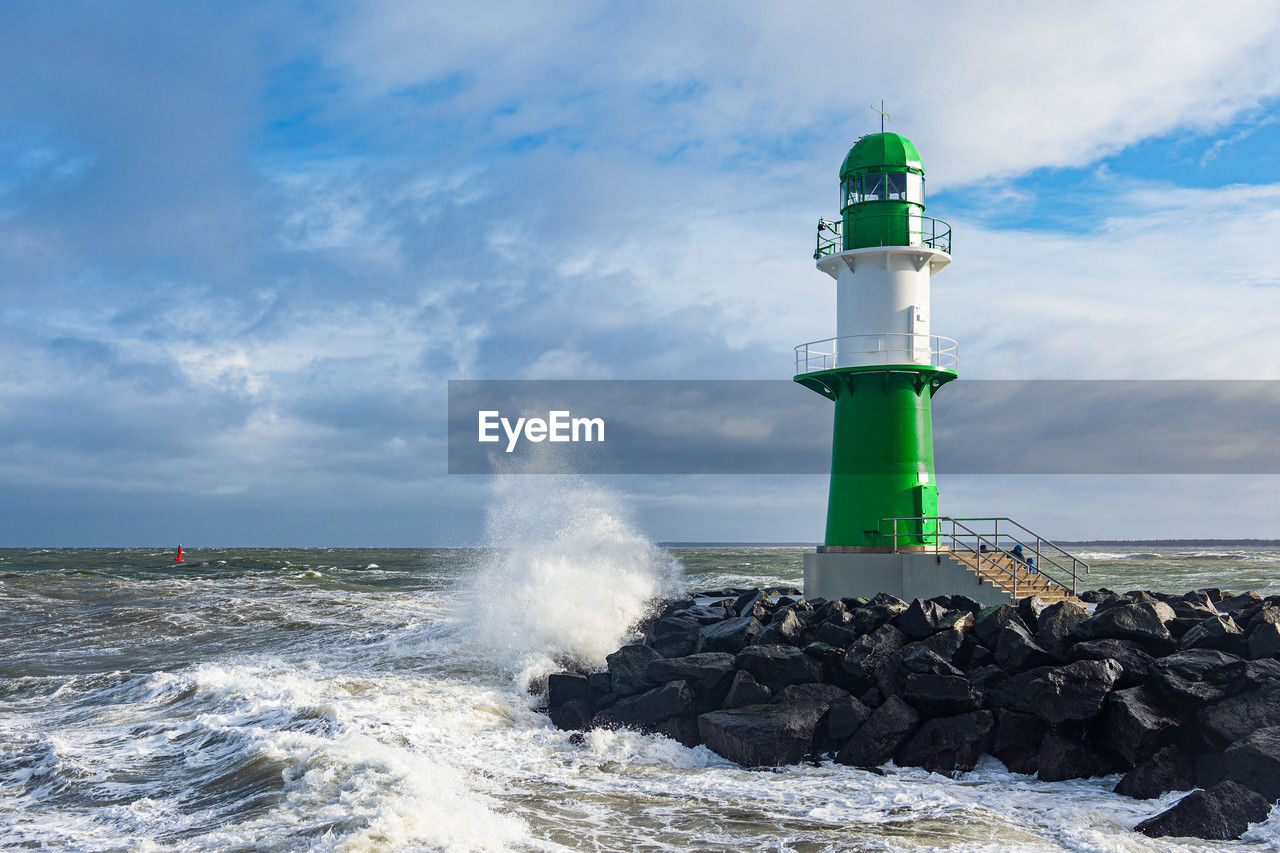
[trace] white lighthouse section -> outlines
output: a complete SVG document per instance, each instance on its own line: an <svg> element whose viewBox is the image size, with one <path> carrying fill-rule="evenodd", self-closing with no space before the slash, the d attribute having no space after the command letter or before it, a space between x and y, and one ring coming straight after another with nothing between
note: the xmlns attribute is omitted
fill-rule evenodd
<svg viewBox="0 0 1280 853"><path fill-rule="evenodd" d="M930 364L933 360L930 326L930 283L932 274L950 264L950 254L924 246L861 248L824 256L817 263L818 268L836 279L837 323L834 367L846 367L903 364Z"/></svg>

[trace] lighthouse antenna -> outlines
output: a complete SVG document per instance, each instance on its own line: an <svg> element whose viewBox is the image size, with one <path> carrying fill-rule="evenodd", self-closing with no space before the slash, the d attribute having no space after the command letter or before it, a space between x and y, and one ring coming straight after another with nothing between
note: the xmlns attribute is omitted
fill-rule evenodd
<svg viewBox="0 0 1280 853"><path fill-rule="evenodd" d="M885 121L893 122L893 116L886 113L884 100L882 99L879 108L873 105L871 109L880 114L881 122L881 133L885 133Z"/></svg>

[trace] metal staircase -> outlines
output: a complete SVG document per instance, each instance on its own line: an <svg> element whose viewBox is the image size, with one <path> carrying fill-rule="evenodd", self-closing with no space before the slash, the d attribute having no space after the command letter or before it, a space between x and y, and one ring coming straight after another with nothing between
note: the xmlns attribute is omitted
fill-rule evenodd
<svg viewBox="0 0 1280 853"><path fill-rule="evenodd" d="M1080 603L1076 596L1079 575L1089 573L1088 563L1008 517L969 517L923 516L919 517L884 519L882 523L891 528L883 533L892 538L895 552L900 550L933 553L940 559L948 558L972 573L978 583L987 581L1009 594L1012 602L1034 595L1049 603L1067 600ZM933 545L899 546L903 537L919 542L922 537Z"/></svg>

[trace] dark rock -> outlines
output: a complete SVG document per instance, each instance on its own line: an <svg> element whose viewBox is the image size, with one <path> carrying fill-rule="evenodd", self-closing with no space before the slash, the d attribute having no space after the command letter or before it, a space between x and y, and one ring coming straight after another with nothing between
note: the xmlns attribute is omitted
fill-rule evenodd
<svg viewBox="0 0 1280 853"><path fill-rule="evenodd" d="M965 635L963 630L954 629L941 629L929 637L921 641L906 644L901 648L904 655L916 648L923 648L931 651L946 660L951 661L965 642Z"/></svg>
<svg viewBox="0 0 1280 853"><path fill-rule="evenodd" d="M1247 645L1247 654L1250 659L1255 659L1280 656L1280 625L1268 622L1263 622L1256 625L1248 636Z"/></svg>
<svg viewBox="0 0 1280 853"><path fill-rule="evenodd" d="M1117 762L1114 757L1097 748L1093 744L1055 732L1051 731L1044 736L1037 759L1038 774L1041 781L1060 781L1077 778L1089 778L1107 775L1117 769Z"/></svg>
<svg viewBox="0 0 1280 853"><path fill-rule="evenodd" d="M749 672L739 671L734 675L728 692L724 700L723 707L729 709L752 705L768 703L772 697L771 691L759 683Z"/></svg>
<svg viewBox="0 0 1280 853"><path fill-rule="evenodd" d="M1181 642L1183 637L1204 618L1200 616L1190 617L1175 617L1164 624L1166 628L1175 641Z"/></svg>
<svg viewBox="0 0 1280 853"><path fill-rule="evenodd" d="M978 759L989 748L993 725L993 714L988 711L976 711L927 721L897 750L897 763L904 766L919 766L931 772L948 775L973 769Z"/></svg>
<svg viewBox="0 0 1280 853"><path fill-rule="evenodd" d="M1268 603L1260 607L1242 623L1238 622L1248 634L1263 624L1280 625L1280 606Z"/></svg>
<svg viewBox="0 0 1280 853"><path fill-rule="evenodd" d="M550 708L554 708L574 699L582 700L588 703L591 699L589 680L587 676L576 673L562 672L548 675L548 703Z"/></svg>
<svg viewBox="0 0 1280 853"><path fill-rule="evenodd" d="M827 738L832 745L840 747L864 724L873 711L856 698L850 697L835 699L829 705L825 719Z"/></svg>
<svg viewBox="0 0 1280 853"><path fill-rule="evenodd" d="M1063 601L1048 606L1039 613L1039 622L1036 634L1037 642L1046 650L1059 657L1063 657L1069 633L1077 624L1088 618L1088 610L1070 601Z"/></svg>
<svg viewBox="0 0 1280 853"><path fill-rule="evenodd" d="M908 637L914 639L922 639L929 636L937 630L938 624L946 614L946 610L932 601L923 601L917 598L913 600L906 610L899 614L895 619L895 625Z"/></svg>
<svg viewBox="0 0 1280 853"><path fill-rule="evenodd" d="M760 645L795 644L800 641L804 628L803 624L793 608L789 608L782 612L782 616L772 621L767 625L752 639L751 643Z"/></svg>
<svg viewBox="0 0 1280 853"><path fill-rule="evenodd" d="M699 652L724 652L735 654L743 648L762 628L760 621L751 616L729 618L715 624L702 628L696 648Z"/></svg>
<svg viewBox="0 0 1280 853"><path fill-rule="evenodd" d="M954 715L978 709L982 703L982 695L966 678L950 675L922 674L911 673L906 676L902 698L925 718Z"/></svg>
<svg viewBox="0 0 1280 853"><path fill-rule="evenodd" d="M1198 622L1183 635L1178 646L1181 650L1202 648L1214 649L1236 655L1243 655L1245 650L1245 635L1230 616L1211 616Z"/></svg>
<svg viewBox="0 0 1280 853"><path fill-rule="evenodd" d="M780 645L758 646L752 645L738 654L734 662L736 668L748 671L762 684L775 693L792 684L821 681L823 676L823 665L797 647Z"/></svg>
<svg viewBox="0 0 1280 853"><path fill-rule="evenodd" d="M1218 611L1225 614L1233 614L1244 610L1252 606L1262 604L1264 599L1256 592L1249 591L1238 595L1225 598L1215 604Z"/></svg>
<svg viewBox="0 0 1280 853"><path fill-rule="evenodd" d="M860 767L876 767L892 758L897 749L916 728L919 721L919 714L902 700L892 695L879 707L874 710L866 721L840 750L835 759L838 763Z"/></svg>
<svg viewBox="0 0 1280 853"><path fill-rule="evenodd" d="M1051 724L1089 719L1097 715L1120 674L1120 666L1112 660L1096 661L1085 660L1072 663L1062 667L1033 670L1025 674L1033 676L1025 684L1025 704L1012 710L1028 710L1037 714Z"/></svg>
<svg viewBox="0 0 1280 853"><path fill-rule="evenodd" d="M678 611L676 614L659 619L650 629L651 646L664 657L677 657L689 654L695 649L702 626L700 621L684 611Z"/></svg>
<svg viewBox="0 0 1280 853"><path fill-rule="evenodd" d="M1127 773L1114 788L1116 793L1136 799L1154 799L1170 791L1189 790L1194 787L1191 768L1178 747L1170 745L1162 748Z"/></svg>
<svg viewBox="0 0 1280 853"><path fill-rule="evenodd" d="M637 645L627 645L606 657L607 666L611 680L611 692L620 697L635 694L652 686L653 682L649 681L647 674L648 663L661 658L660 654L647 646Z"/></svg>
<svg viewBox="0 0 1280 853"><path fill-rule="evenodd" d="M648 679L655 684L681 680L685 681L696 690L704 693L712 690L719 686L731 676L734 666L734 656L727 653L715 652L705 652L677 658L653 660L649 663L646 672Z"/></svg>
<svg viewBox="0 0 1280 853"><path fill-rule="evenodd" d="M1248 829L1249 825L1266 819L1271 805L1256 793L1229 781L1225 781L1208 790L1194 791L1183 798L1171 808L1136 825L1135 830L1151 837L1194 837L1213 840L1236 840Z"/></svg>
<svg viewBox="0 0 1280 853"><path fill-rule="evenodd" d="M713 606L697 605L685 611L685 614L692 617L702 626L714 624L719 622L731 615L725 606Z"/></svg>
<svg viewBox="0 0 1280 853"><path fill-rule="evenodd" d="M971 670L994 663L995 659L992 652L972 638L966 638L959 650L953 658L953 663L963 670Z"/></svg>
<svg viewBox="0 0 1280 853"><path fill-rule="evenodd" d="M592 702L598 702L600 698L612 692L611 674L607 672L592 673L588 676L589 696Z"/></svg>
<svg viewBox="0 0 1280 853"><path fill-rule="evenodd" d="M1200 733L1208 744L1215 749L1224 749L1259 729L1280 725L1280 683L1272 682L1224 699L1197 712Z"/></svg>
<svg viewBox="0 0 1280 853"><path fill-rule="evenodd" d="M1112 591L1105 588L1101 588L1097 590L1091 590L1080 593L1077 597L1082 601L1095 604L1117 595Z"/></svg>
<svg viewBox="0 0 1280 853"><path fill-rule="evenodd" d="M983 605L973 598L959 594L955 594L948 597L950 601L945 606L952 610L957 610L967 612L972 614L976 614L983 609Z"/></svg>
<svg viewBox="0 0 1280 853"><path fill-rule="evenodd" d="M1202 755L1196 769L1196 781L1202 786L1208 786L1222 780L1231 780L1260 793L1269 803L1275 803L1280 797L1280 727L1273 726L1256 730L1242 740L1234 744L1223 753Z"/></svg>
<svg viewBox="0 0 1280 853"><path fill-rule="evenodd" d="M695 698L692 690L685 681L676 681L634 696L621 698L611 707L598 713L596 717L597 723L608 725L618 725L647 730L672 717L690 715L695 707Z"/></svg>
<svg viewBox="0 0 1280 853"><path fill-rule="evenodd" d="M584 698L572 698L550 707L548 714L553 724L557 729L571 731L584 731L591 727L593 716L595 712L592 703Z"/></svg>
<svg viewBox="0 0 1280 853"><path fill-rule="evenodd" d="M1047 603L1037 596L1033 595L1018 600L1015 608L1020 618L1030 633L1034 634L1038 632L1040 614L1048 607Z"/></svg>
<svg viewBox="0 0 1280 853"><path fill-rule="evenodd" d="M1002 708L1020 713L1035 713L1031 701L1032 694L1031 689L1032 682L1052 671L1053 667L1041 667L1010 676L999 666L989 666L969 673L969 680L985 692L989 707Z"/></svg>
<svg viewBox="0 0 1280 853"><path fill-rule="evenodd" d="M1155 659L1140 649L1133 641L1117 640L1094 640L1075 644L1070 647L1068 657L1073 660L1095 660L1110 659L1115 661L1121 666L1121 674L1116 684L1116 689L1122 689L1142 684L1151 674Z"/></svg>
<svg viewBox="0 0 1280 853"><path fill-rule="evenodd" d="M940 632L949 630L961 633L972 629L976 622L974 613L967 610L951 610L938 621L937 627Z"/></svg>
<svg viewBox="0 0 1280 853"><path fill-rule="evenodd" d="M1090 617L1077 624L1071 631L1071 636L1077 640L1120 639L1136 640L1153 653L1169 651L1177 645L1165 624L1175 618L1172 608L1161 602L1141 602L1132 604L1125 604L1099 610Z"/></svg>
<svg viewBox="0 0 1280 853"><path fill-rule="evenodd" d="M756 604L762 602L763 596L761 589L753 589L745 592L736 598L732 605L732 612L737 616L755 615L752 611Z"/></svg>
<svg viewBox="0 0 1280 853"><path fill-rule="evenodd" d="M849 624L850 628L860 635L872 633L892 620L907 608L906 603L892 597L892 596L877 595L871 603L852 612L852 620Z"/></svg>
<svg viewBox="0 0 1280 853"><path fill-rule="evenodd" d="M846 650L821 642L812 642L805 646L803 650L809 656L835 669L839 670Z"/></svg>
<svg viewBox="0 0 1280 853"><path fill-rule="evenodd" d="M1173 709L1193 708L1216 702L1237 691L1245 671L1245 661L1217 650L1197 649L1177 652L1154 662L1148 687L1166 707Z"/></svg>
<svg viewBox="0 0 1280 853"><path fill-rule="evenodd" d="M788 703L792 704L811 703L821 706L824 711L835 701L845 698L851 698L848 692L834 685L822 683L804 683L790 685L781 690L774 699L774 703Z"/></svg>
<svg viewBox="0 0 1280 853"><path fill-rule="evenodd" d="M1114 692L1107 696L1101 722L1104 743L1134 766L1150 757L1161 747L1173 741L1180 728L1179 720L1165 713L1153 704L1143 687L1134 687Z"/></svg>
<svg viewBox="0 0 1280 853"><path fill-rule="evenodd" d="M873 687L865 691L857 697L859 701L869 708L873 709L880 706L885 701L885 697L878 689Z"/></svg>
<svg viewBox="0 0 1280 853"><path fill-rule="evenodd" d="M841 664L841 669L850 677L847 685L852 688L851 692L860 693L876 685L875 674L877 667L905 644L905 636L893 625L885 624L870 634L859 637L848 647Z"/></svg>
<svg viewBox="0 0 1280 853"><path fill-rule="evenodd" d="M851 629L829 622L824 622L816 628L813 635L815 640L823 642L833 647L845 649L856 640L859 635Z"/></svg>
<svg viewBox="0 0 1280 853"><path fill-rule="evenodd" d="M901 655L899 667L902 672L908 673L962 676L961 671L936 653L927 648L917 648L906 654Z"/></svg>
<svg viewBox="0 0 1280 853"><path fill-rule="evenodd" d="M708 748L725 758L745 767L774 766L797 763L809 753L823 709L817 703L752 705L730 710L713 711L699 716L697 722L701 738Z"/></svg>
<svg viewBox="0 0 1280 853"><path fill-rule="evenodd" d="M1012 673L1034 667L1048 665L1054 662L1052 655L1035 642L1028 630L1018 623L1010 621L1000 632L994 650L995 662Z"/></svg>
<svg viewBox="0 0 1280 853"><path fill-rule="evenodd" d="M999 708L994 713L995 722L990 752L1012 772L1026 774L1035 774L1038 767L1038 756L1048 725L1036 715L1019 713Z"/></svg>
<svg viewBox="0 0 1280 853"><path fill-rule="evenodd" d="M666 720L654 727L653 732L661 734L678 742L687 747L692 748L697 746L701 743L701 739L698 725L695 720L677 717Z"/></svg>
<svg viewBox="0 0 1280 853"><path fill-rule="evenodd" d="M1000 633L1007 624L1013 622L1026 629L1014 608L1009 605L999 605L983 609L975 615L975 624L972 631L977 640L988 647L993 649Z"/></svg>

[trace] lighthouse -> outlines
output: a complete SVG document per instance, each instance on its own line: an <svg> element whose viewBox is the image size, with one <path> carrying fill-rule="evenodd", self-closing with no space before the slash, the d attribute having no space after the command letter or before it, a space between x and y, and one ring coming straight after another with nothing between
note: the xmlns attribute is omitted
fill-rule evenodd
<svg viewBox="0 0 1280 853"><path fill-rule="evenodd" d="M910 139L881 129L859 138L845 157L839 172L839 219L819 219L815 257L817 268L834 280L836 337L802 344L795 349L795 381L833 401L832 456L824 544L805 557L805 594L830 599L890 593L906 600L961 593L987 604L1005 603L1026 593L1057 601L1072 594L1083 562L1011 520L941 517L934 465L932 399L958 375L958 346L955 340L932 333L931 280L951 264L951 228L946 222L926 215L926 182L922 159ZM1070 586L1050 576L1050 567L1070 575Z"/></svg>

